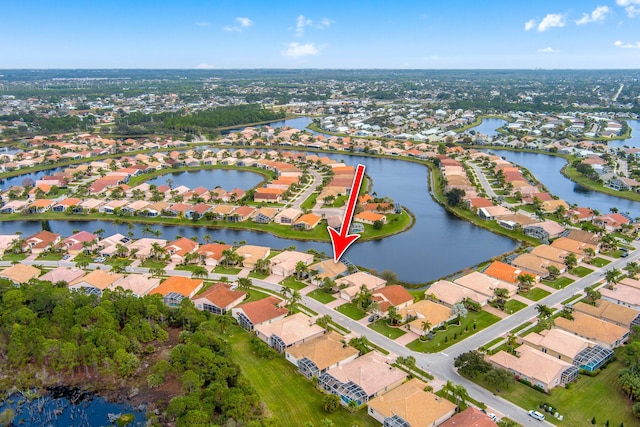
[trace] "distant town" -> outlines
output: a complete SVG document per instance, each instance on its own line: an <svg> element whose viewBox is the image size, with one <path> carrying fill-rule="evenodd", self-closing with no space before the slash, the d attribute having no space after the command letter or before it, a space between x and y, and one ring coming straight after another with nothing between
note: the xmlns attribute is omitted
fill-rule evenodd
<svg viewBox="0 0 640 427"><path fill-rule="evenodd" d="M637 345L640 322L639 236L640 200L640 89L637 72L504 72L386 72L311 71L302 78L275 71L253 71L241 78L227 71L95 71L91 78L78 71L51 71L35 77L25 71L0 72L0 255L0 353L7 363L0 370L0 425L39 420L29 401L51 406L47 423L65 415L45 390L54 386L85 390L140 410L122 410L107 421L121 425L143 421L150 425L215 425L515 426L541 422L562 426L634 425L640 416ZM327 226L340 229L350 191L359 192L350 231L362 237L337 263L327 249ZM357 163L369 164L362 188L352 188ZM445 273L435 277L427 272L438 269L436 252L446 252ZM402 191L409 181L420 183L423 193ZM473 229L458 238L452 233L464 225Z"/></svg>

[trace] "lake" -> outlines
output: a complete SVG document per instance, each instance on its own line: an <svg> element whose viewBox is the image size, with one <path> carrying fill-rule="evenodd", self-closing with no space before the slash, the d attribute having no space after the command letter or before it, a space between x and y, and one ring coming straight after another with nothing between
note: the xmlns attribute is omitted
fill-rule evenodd
<svg viewBox="0 0 640 427"><path fill-rule="evenodd" d="M257 185L264 179L262 175L253 172L237 170L217 169L208 169L210 170L187 171L169 173L146 181L148 184L163 185L168 185L167 182L170 179L174 188L178 186L183 185L192 189L201 186L211 189L219 186L226 190L231 190L235 188L239 188L245 190L251 189Z"/></svg>
<svg viewBox="0 0 640 427"><path fill-rule="evenodd" d="M89 394L70 395L69 390L65 389L64 393L56 392L49 393L43 397L26 402L21 395L13 394L8 401L0 402L0 413L7 408L12 408L15 414L14 425L30 427L56 426L61 427L96 427L112 425L108 419L108 414L125 414L130 413L134 415L135 419L129 426L145 426L146 408L133 408L127 404L107 402L101 397ZM17 403L21 401L25 402L20 405Z"/></svg>
<svg viewBox="0 0 640 427"><path fill-rule="evenodd" d="M484 118L479 125L468 129L466 132L467 133L472 130L473 130L477 133L493 137L501 134L495 130L502 127L508 122L504 119L490 118Z"/></svg>
<svg viewBox="0 0 640 427"><path fill-rule="evenodd" d="M560 171L566 163L565 158L543 154L490 149L482 151L495 153L511 162L526 167L541 182L546 186L551 193L557 195L568 203L575 203L580 206L593 208L603 213L608 213L611 207L616 207L622 212L629 212L633 218L640 217L640 202L633 201L586 189L563 176Z"/></svg>

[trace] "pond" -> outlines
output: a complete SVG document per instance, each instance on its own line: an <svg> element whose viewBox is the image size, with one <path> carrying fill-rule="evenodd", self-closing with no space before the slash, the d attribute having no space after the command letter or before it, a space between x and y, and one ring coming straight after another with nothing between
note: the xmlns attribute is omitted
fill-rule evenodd
<svg viewBox="0 0 640 427"><path fill-rule="evenodd" d="M210 169L205 170L174 172L163 175L147 181L148 184L163 185L168 185L170 182L174 188L178 186L183 185L192 189L201 186L212 189L218 186L228 191L237 188L245 190L251 189L260 183L265 178L261 175L254 172L226 169Z"/></svg>

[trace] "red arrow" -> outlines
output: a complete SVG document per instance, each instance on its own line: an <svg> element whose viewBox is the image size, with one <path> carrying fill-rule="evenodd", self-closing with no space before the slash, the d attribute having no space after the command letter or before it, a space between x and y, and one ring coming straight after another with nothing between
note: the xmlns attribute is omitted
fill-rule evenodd
<svg viewBox="0 0 640 427"><path fill-rule="evenodd" d="M334 254L334 261L336 264L349 246L357 240L360 236L359 234L348 234L355 209L357 199L364 175L365 166L361 164L358 164L355 176L352 184L347 206L339 234L334 228L329 226L327 227L332 243Z"/></svg>

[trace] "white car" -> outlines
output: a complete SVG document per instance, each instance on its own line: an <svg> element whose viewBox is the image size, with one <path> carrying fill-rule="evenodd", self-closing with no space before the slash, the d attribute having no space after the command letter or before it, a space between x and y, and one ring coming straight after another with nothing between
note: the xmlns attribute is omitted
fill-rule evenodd
<svg viewBox="0 0 640 427"><path fill-rule="evenodd" d="M492 413L487 413L487 415L492 421L497 422L497 418L496 414Z"/></svg>
<svg viewBox="0 0 640 427"><path fill-rule="evenodd" d="M545 415L535 410L531 410L528 412L529 416L534 417L532 418L542 421L546 420L545 419Z"/></svg>

